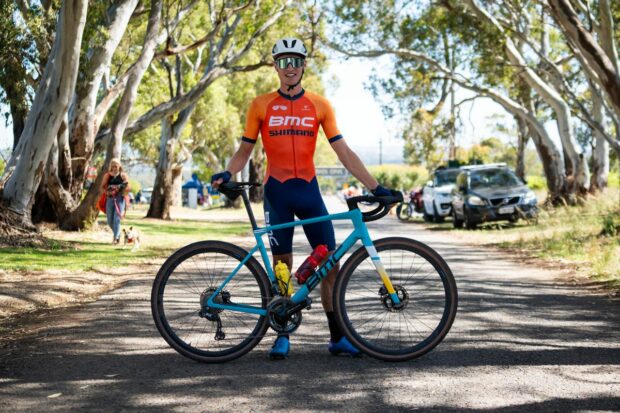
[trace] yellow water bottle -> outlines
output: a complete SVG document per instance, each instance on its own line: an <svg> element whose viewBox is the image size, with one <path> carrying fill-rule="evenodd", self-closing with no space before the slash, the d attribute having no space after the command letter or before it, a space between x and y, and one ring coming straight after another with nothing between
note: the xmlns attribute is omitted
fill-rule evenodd
<svg viewBox="0 0 620 413"><path fill-rule="evenodd" d="M289 269L287 265L281 261L279 261L275 267L275 273L279 288L282 295L287 296L291 296L293 293L293 285L290 281L291 277Z"/></svg>

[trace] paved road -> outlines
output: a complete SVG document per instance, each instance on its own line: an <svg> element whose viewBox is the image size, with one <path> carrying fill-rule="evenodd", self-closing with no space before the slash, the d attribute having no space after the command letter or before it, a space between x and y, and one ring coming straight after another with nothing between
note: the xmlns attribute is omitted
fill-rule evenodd
<svg viewBox="0 0 620 413"><path fill-rule="evenodd" d="M136 276L136 280L84 307L43 318L37 335L14 344L0 353L0 411L133 411L137 410L180 411L371 411L501 412L521 411L582 412L620 411L620 310L618 303L563 284L557 273L506 259L504 255L452 239L444 232L425 231L419 224L401 225L391 216L369 226L374 237L401 235L418 238L436 248L446 259L456 276L461 303L455 324L445 341L432 352L415 361L393 364L367 358L331 357L326 350L328 335L325 319L318 305L304 315L304 324L293 337L290 359L272 363L266 356L274 336L272 332L254 351L240 359L223 365L206 365L187 360L169 348L157 333L150 316L149 295L154 270ZM350 227L338 223L337 238L341 240ZM305 254L300 230L296 240Z"/></svg>

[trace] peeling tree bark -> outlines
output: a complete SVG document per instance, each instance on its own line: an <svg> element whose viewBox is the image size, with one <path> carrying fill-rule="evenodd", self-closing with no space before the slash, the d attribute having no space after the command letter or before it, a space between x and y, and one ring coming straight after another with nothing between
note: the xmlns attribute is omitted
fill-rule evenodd
<svg viewBox="0 0 620 413"><path fill-rule="evenodd" d="M81 42L88 4L88 0L65 0L61 8L56 29L56 37L23 132L17 147L8 163L3 181L5 181L2 197L5 204L9 209L22 217L21 224L31 225L31 207L52 146L57 136L60 125L67 112L70 99L74 91L79 63Z"/></svg>
<svg viewBox="0 0 620 413"><path fill-rule="evenodd" d="M562 30L562 31L569 41L576 46L585 58L588 64L596 74L591 80L600 86L605 93L617 116L620 116L620 74L617 69L617 62L615 65L602 47L601 47L593 36L582 23L572 6L568 0L548 0L549 9L551 14Z"/></svg>

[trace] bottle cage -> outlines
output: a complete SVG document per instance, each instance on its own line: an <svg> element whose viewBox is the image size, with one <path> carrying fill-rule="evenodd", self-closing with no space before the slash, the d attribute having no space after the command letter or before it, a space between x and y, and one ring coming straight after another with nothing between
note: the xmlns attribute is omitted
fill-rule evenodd
<svg viewBox="0 0 620 413"><path fill-rule="evenodd" d="M351 210L359 208L359 203L361 203L369 205L378 204L377 207L369 211L362 212L363 221L366 222L377 220L388 214L391 208L391 206L397 203L403 202L403 194L399 191L391 190L392 194L391 196L376 196L370 195L351 197L346 200L349 210Z"/></svg>

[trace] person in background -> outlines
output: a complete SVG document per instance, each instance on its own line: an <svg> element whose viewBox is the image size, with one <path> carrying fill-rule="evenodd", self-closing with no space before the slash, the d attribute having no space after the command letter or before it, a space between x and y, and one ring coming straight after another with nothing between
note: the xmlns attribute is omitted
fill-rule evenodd
<svg viewBox="0 0 620 413"><path fill-rule="evenodd" d="M102 189L106 194L106 214L108 226L112 229L113 235L113 239L112 244L117 244L120 242L121 228L121 220L124 215L126 206L126 200L125 196L129 188L127 174L123 172L119 158L113 158L110 162L110 166L103 179Z"/></svg>

